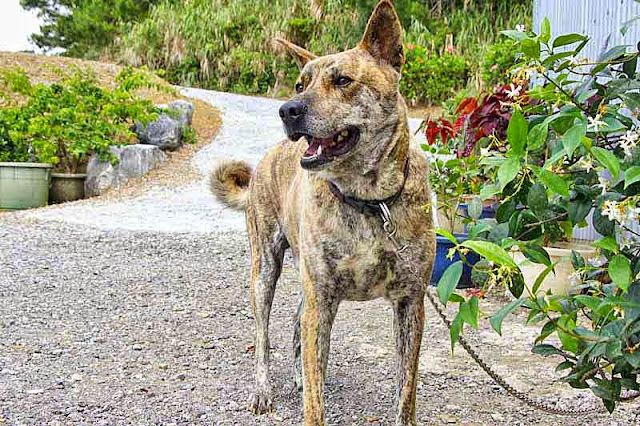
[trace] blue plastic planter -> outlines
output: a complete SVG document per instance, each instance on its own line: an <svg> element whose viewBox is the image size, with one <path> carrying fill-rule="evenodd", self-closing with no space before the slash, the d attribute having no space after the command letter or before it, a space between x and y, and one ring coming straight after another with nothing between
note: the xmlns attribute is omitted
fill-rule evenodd
<svg viewBox="0 0 640 426"><path fill-rule="evenodd" d="M491 206L483 206L483 210L480 219L495 218L497 208L499 204L494 202ZM464 217L469 217L468 212L468 204L462 202L459 207Z"/></svg>
<svg viewBox="0 0 640 426"><path fill-rule="evenodd" d="M454 244L448 239L441 236L437 236L436 256L431 279L431 284L435 286L442 276L444 272L452 263L461 260L457 252L452 259L448 259L447 256L450 248L454 247ZM463 267L463 272L457 288L470 288L474 286L471 280L471 266L464 264ZM480 256L473 252L470 252L466 257L468 262L473 265L480 260ZM456 234L455 236L459 243L466 240L467 236L466 234Z"/></svg>

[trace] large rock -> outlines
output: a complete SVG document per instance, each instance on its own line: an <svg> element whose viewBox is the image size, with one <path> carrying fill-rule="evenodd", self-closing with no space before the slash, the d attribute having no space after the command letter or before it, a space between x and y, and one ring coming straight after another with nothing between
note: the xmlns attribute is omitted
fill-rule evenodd
<svg viewBox="0 0 640 426"><path fill-rule="evenodd" d="M108 161L103 161L96 155L92 156L87 166L87 176L85 182L85 196L89 197L102 194L107 189L114 186L116 187L120 186L130 179L142 176L158 166L166 160L166 154L156 146L138 144L119 147L114 147L110 148L111 152L120 160L115 166Z"/></svg>
<svg viewBox="0 0 640 426"><path fill-rule="evenodd" d="M195 109L193 103L183 100L176 100L167 104L168 109L172 110L171 115L184 126L185 125L191 125Z"/></svg>
<svg viewBox="0 0 640 426"><path fill-rule="evenodd" d="M141 144L153 145L163 150L174 150L179 148L182 144L181 137L182 139L181 122L163 113L159 115L158 119L145 125L141 123L136 123L134 130L139 139Z"/></svg>

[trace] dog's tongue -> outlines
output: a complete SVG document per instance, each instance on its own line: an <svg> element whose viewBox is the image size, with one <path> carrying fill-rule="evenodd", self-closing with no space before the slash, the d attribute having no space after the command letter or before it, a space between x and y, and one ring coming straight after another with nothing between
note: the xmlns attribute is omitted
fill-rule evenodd
<svg viewBox="0 0 640 426"><path fill-rule="evenodd" d="M308 141L309 145L304 155L308 157L312 156L317 155L319 148L331 140L331 138L319 138L313 137L312 139Z"/></svg>

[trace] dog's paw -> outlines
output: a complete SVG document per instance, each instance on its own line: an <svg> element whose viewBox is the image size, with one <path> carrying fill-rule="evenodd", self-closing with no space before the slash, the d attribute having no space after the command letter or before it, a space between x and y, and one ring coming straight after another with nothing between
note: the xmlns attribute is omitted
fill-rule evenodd
<svg viewBox="0 0 640 426"><path fill-rule="evenodd" d="M252 413L256 415L268 413L272 411L273 407L272 402L270 396L266 393L257 392L252 394L249 400L248 404L248 408Z"/></svg>

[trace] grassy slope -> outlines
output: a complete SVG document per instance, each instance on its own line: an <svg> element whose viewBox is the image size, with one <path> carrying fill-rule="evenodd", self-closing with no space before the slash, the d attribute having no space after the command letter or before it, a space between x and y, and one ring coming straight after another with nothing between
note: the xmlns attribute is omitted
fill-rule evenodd
<svg viewBox="0 0 640 426"><path fill-rule="evenodd" d="M198 136L198 143L190 144L175 152L167 152L169 160L162 166L140 179L135 180L118 190L119 195L133 195L137 194L150 185L176 186L183 185L198 179L198 173L192 166L190 161L194 153L200 148L210 142L217 132L221 123L219 111L205 102L184 97L180 95L150 90L139 91L140 96L151 100L157 104L169 102L178 99L184 99L194 103L195 107L193 126ZM46 83L59 80L59 76L51 70L55 68L68 69L75 66L88 67L92 69L101 85L108 88L115 87L115 78L122 68L113 64L62 57L46 56L18 53L0 52L0 68L23 67L33 83ZM163 84L170 85L158 78Z"/></svg>

